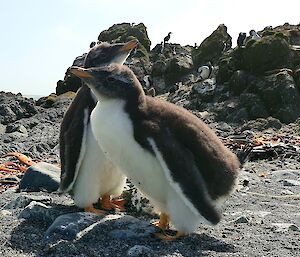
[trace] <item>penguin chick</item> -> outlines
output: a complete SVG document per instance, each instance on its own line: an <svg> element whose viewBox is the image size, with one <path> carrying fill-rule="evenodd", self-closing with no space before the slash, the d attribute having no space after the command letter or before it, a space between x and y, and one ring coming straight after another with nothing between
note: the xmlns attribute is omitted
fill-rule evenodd
<svg viewBox="0 0 300 257"><path fill-rule="evenodd" d="M197 117L186 110L173 104L145 95L141 85L136 77L130 69L124 66L114 64L107 67L86 69L74 67L71 72L82 79L92 90L98 99L98 103L91 115L91 126L98 143L106 154L116 165L120 167L132 182L153 204L161 214L158 224L164 230L171 221L178 231L175 237L159 233L158 238L172 240L192 232L203 222L217 225L221 218L219 207L234 189L240 168L240 164L236 156L227 148L223 144L213 131Z"/></svg>
<svg viewBox="0 0 300 257"><path fill-rule="evenodd" d="M100 214L104 214L104 212L93 207L93 203L96 203L101 197L101 204L103 209L109 209L117 207L123 210L122 201L111 201L110 196L119 196L122 192L125 182L125 175L111 161L107 159L102 150L97 143L90 126L90 115L96 104L96 98L88 87L83 84L64 116L61 126L60 135L61 181L59 191L63 193L69 192L73 197L74 201L77 206L86 210ZM85 57L84 67L94 67L108 64L115 62L122 64L126 59L130 53L137 45L137 41L133 40L123 44L114 44L102 43L93 46Z"/></svg>

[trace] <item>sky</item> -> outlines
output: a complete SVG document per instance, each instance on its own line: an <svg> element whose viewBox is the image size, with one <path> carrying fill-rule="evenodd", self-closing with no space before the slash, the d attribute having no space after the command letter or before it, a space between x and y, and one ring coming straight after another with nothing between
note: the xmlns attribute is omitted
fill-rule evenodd
<svg viewBox="0 0 300 257"><path fill-rule="evenodd" d="M170 42L185 45L199 44L215 30L222 23L226 25L229 33L233 38L233 45L236 45L236 39L240 31L248 32L252 29L261 30L268 25L277 26L285 23L300 24L300 0L273 1L265 0L177 0L112 0L108 1L96 0L0 0L0 59L0 91L16 93L20 92L24 95L47 95L55 91L56 82L64 77L64 73L76 57L87 51L90 43L96 40L100 32L117 23L128 22L138 23L143 22L146 26L153 47L163 39L169 31L173 32Z"/></svg>

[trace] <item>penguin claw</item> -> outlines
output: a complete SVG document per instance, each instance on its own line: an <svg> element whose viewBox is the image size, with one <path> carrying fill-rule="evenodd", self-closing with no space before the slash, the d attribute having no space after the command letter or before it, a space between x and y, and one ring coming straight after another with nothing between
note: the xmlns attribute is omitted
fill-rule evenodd
<svg viewBox="0 0 300 257"><path fill-rule="evenodd" d="M156 233L155 236L161 240L168 241L173 241L178 239L186 235L186 233L179 231L178 232L177 230L176 235L169 235L165 233Z"/></svg>
<svg viewBox="0 0 300 257"><path fill-rule="evenodd" d="M111 201L116 207L116 208L120 210L121 211L126 211L125 204L128 202L124 199L114 199Z"/></svg>
<svg viewBox="0 0 300 257"><path fill-rule="evenodd" d="M90 206L85 208L84 207L85 212L89 212L94 213L98 215L105 216L103 215L107 215L107 212L106 211L97 209L92 206Z"/></svg>

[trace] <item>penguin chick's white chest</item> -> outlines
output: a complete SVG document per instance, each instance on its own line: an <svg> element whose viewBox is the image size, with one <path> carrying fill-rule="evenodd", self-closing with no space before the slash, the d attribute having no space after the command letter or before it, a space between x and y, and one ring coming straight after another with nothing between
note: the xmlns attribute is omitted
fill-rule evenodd
<svg viewBox="0 0 300 257"><path fill-rule="evenodd" d="M166 195L166 187L165 185L166 177L162 168L158 160L153 155L142 148L134 139L133 126L128 114L124 110L125 101L114 98L113 100L105 100L98 103L91 115L91 123L93 132L99 144L109 159L122 169L138 188L159 205L163 205L167 202ZM160 207L164 209L164 205Z"/></svg>

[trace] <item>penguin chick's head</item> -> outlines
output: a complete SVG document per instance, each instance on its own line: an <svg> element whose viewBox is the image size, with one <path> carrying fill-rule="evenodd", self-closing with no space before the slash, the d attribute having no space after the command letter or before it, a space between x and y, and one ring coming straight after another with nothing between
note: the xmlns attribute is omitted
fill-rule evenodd
<svg viewBox="0 0 300 257"><path fill-rule="evenodd" d="M126 43L110 44L106 42L100 43L101 44L96 44L92 47L88 53L85 58L85 63L84 67L86 68L103 66L108 65L111 63L118 63L123 64L130 53L132 49L136 48L138 44L138 41L134 39Z"/></svg>
<svg viewBox="0 0 300 257"><path fill-rule="evenodd" d="M139 96L144 96L144 93L142 87L134 74L128 67L115 63L108 66L100 67L85 68L75 67L71 67L70 71L75 75L83 80L92 90L99 100L110 98L128 99L129 98L133 100L139 98Z"/></svg>

